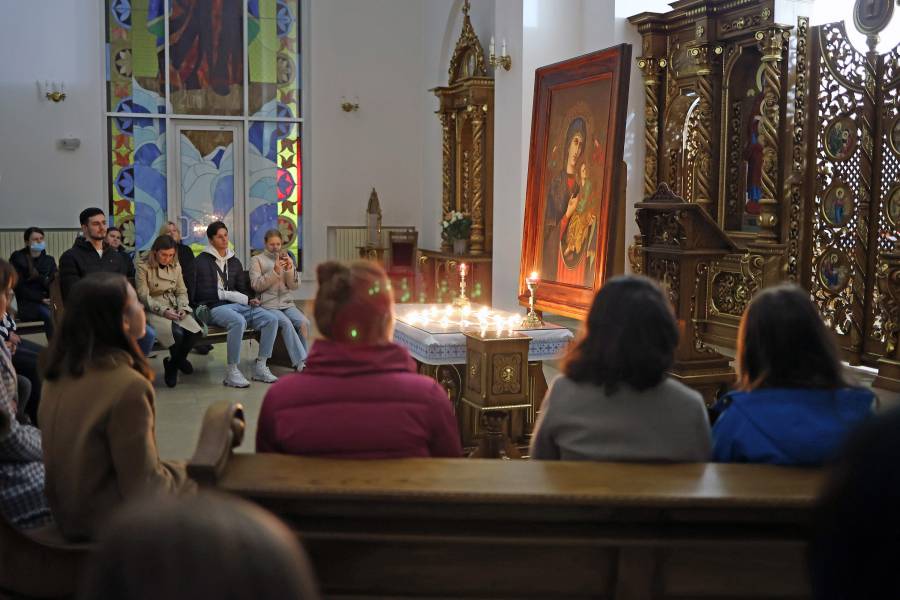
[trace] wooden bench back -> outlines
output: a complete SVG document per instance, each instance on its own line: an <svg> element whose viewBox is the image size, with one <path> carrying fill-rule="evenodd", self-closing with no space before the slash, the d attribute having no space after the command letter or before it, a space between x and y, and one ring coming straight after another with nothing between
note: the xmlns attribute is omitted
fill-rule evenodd
<svg viewBox="0 0 900 600"><path fill-rule="evenodd" d="M743 594L758 598L805 598L809 596L804 559L808 522L823 476L819 471L751 465L684 464L666 465L430 459L363 461L238 454L232 458L216 484L222 489L257 502L285 519L302 539L312 559L324 592L335 597L510 598L734 598Z"/></svg>

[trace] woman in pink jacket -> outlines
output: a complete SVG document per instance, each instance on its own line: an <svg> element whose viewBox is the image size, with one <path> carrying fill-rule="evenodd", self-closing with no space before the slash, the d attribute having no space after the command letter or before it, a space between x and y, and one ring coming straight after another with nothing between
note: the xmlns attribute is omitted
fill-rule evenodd
<svg viewBox="0 0 900 600"><path fill-rule="evenodd" d="M416 373L415 364L405 349L392 342L394 322L392 292L383 268L371 262L357 262L348 267L335 262L326 262L317 267L318 290L314 307L314 315L318 329L324 337L313 344L304 372L283 377L268 390L260 412L256 442L257 452L273 452L312 456L344 458L458 457L462 454L457 424L446 393L434 380Z"/></svg>

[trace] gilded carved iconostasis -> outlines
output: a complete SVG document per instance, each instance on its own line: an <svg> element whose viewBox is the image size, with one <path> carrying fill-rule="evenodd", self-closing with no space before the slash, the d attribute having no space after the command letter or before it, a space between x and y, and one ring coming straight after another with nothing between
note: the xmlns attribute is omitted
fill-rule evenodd
<svg viewBox="0 0 900 600"><path fill-rule="evenodd" d="M878 34L891 23L894 9L892 1L860 0L854 4L853 21L811 26L807 15L786 24L771 0L676 1L668 13L642 13L629 18L643 39L637 64L643 76L646 106L644 194L647 201L636 205L641 234L629 252L633 267L663 282L694 346L681 352L675 373L712 395L733 375L710 364L717 354L712 346L733 347L740 316L753 294L761 288L790 280L808 289L825 319L839 338L846 361L880 367L879 383L900 388L896 359L900 257L894 251L900 216L900 139L897 99L900 92L900 47L877 50ZM710 231L705 247L687 239L687 232ZM865 40L865 48L857 48L847 28ZM686 210L685 203L699 205L704 215Z"/></svg>

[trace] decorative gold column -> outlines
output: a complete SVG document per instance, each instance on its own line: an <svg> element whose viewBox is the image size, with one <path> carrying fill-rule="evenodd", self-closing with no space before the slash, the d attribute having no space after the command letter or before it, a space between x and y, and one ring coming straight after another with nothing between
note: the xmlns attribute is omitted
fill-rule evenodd
<svg viewBox="0 0 900 600"><path fill-rule="evenodd" d="M487 105L479 106L470 105L467 109L471 112L472 120L473 155L473 187L471 201L471 211L472 225L470 241L470 254L479 255L484 252L484 222L483 191L485 182L483 177L484 155L484 128L485 116L488 109Z"/></svg>
<svg viewBox="0 0 900 600"><path fill-rule="evenodd" d="M781 28L773 28L763 31L758 31L755 35L762 58L763 71L762 80L762 90L763 98L760 109L761 122L759 140L762 146L762 160L760 214L760 229L756 239L759 243L778 243L778 195L779 133L780 119L779 110L781 91L781 66L784 45L789 38L789 32Z"/></svg>
<svg viewBox="0 0 900 600"><path fill-rule="evenodd" d="M452 113L444 112L440 112L440 118L442 129L442 155L443 159L442 182L442 211L441 220L446 219L451 209L452 198L451 179L452 149L451 127ZM451 251L451 246L448 240L442 240L441 247L442 251L447 252Z"/></svg>
<svg viewBox="0 0 900 600"><path fill-rule="evenodd" d="M701 45L690 48L689 54L698 67L696 85L699 101L696 132L694 138L696 145L696 157L694 163L694 202L698 204L715 219L715 214L712 206L714 190L713 171L712 166L714 162L713 157L714 145L713 122L712 118L714 102L713 89L713 77L715 69L723 52L722 45Z"/></svg>
<svg viewBox="0 0 900 600"><path fill-rule="evenodd" d="M659 91L662 71L667 65L667 59L648 56L637 57L637 64L642 73L645 89L645 163L643 197L648 198L655 192L658 181L658 147L659 125Z"/></svg>

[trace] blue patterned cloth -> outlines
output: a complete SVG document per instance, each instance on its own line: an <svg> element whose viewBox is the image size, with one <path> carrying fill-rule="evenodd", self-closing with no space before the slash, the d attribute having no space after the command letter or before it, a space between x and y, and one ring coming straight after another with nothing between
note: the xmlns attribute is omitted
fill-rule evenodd
<svg viewBox="0 0 900 600"><path fill-rule="evenodd" d="M5 344L0 344L0 511L6 520L20 528L37 527L53 520L44 492L45 473L42 457L41 434L37 428L19 424L15 418L16 376L9 351Z"/></svg>

